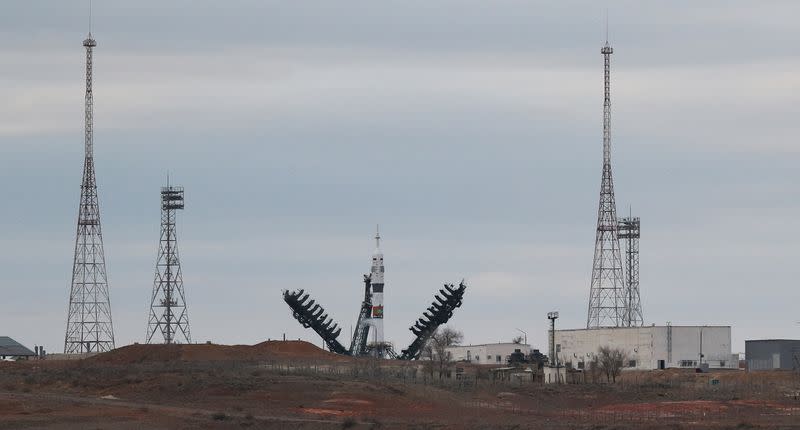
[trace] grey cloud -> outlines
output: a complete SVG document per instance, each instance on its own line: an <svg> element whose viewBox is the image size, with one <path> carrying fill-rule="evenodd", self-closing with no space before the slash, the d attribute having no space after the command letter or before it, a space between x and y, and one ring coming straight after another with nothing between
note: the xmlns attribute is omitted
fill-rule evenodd
<svg viewBox="0 0 800 430"><path fill-rule="evenodd" d="M248 343L282 335L317 340L293 321L279 297L281 288L308 287L346 328L357 313L360 274L367 270L373 224L384 225L387 268L387 336L401 345L410 338L406 328L427 305L439 283L467 278L474 286L452 324L464 329L470 342L505 340L521 326L535 344L545 344L546 311L560 309L565 328L584 325L600 171L602 9L595 2L449 1L398 2L95 2L96 70L96 157L113 307L119 344L141 340L152 279L158 224L157 191L168 171L187 188L187 210L181 216L179 229L190 314L196 339ZM618 206L643 217L642 296L647 322L733 323L735 349L748 337L792 336L796 244L800 240L797 161L796 3L690 2L660 3L623 2L609 4L614 55L613 144ZM0 316L0 325L13 328L11 335L58 351L63 333L82 153L84 8L74 3L40 1L13 4L0 17L5 63L0 76L6 103L0 107L0 193L7 204L0 221L5 226L3 292L11 311Z"/></svg>

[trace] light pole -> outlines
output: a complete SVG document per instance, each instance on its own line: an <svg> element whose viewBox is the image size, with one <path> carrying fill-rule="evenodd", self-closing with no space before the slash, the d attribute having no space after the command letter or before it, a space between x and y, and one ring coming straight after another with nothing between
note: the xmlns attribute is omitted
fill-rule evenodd
<svg viewBox="0 0 800 430"><path fill-rule="evenodd" d="M551 333L550 356L550 363L551 367L558 367L557 359L556 355L555 338L555 320L558 319L559 315L558 311L551 311L553 312L548 312L547 316L551 323Z"/></svg>
<svg viewBox="0 0 800 430"><path fill-rule="evenodd" d="M527 345L527 333L524 331L518 328L516 328L516 330L522 333L523 333L524 337L524 344Z"/></svg>

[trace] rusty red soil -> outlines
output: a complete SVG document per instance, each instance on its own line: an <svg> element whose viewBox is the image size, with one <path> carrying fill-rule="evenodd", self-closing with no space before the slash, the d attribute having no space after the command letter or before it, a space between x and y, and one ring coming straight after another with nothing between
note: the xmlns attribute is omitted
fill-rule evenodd
<svg viewBox="0 0 800 430"><path fill-rule="evenodd" d="M619 412L642 413L654 412L678 414L690 414L696 412L700 412L723 411L728 409L732 406L749 406L754 408L767 409L782 409L786 406L775 402L755 400L741 400L721 401L699 400L693 400L691 401L672 401L637 403L626 403L609 405L597 408L597 412L605 412L612 413Z"/></svg>

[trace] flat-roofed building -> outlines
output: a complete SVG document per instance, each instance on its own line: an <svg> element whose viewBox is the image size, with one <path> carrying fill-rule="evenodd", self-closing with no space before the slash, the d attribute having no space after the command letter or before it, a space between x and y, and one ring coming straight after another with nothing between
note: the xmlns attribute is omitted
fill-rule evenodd
<svg viewBox="0 0 800 430"><path fill-rule="evenodd" d="M792 370L800 369L800 340L782 339L766 339L764 340L747 340L745 343L745 358L748 370L771 370L775 369Z"/></svg>
<svg viewBox="0 0 800 430"><path fill-rule="evenodd" d="M445 350L450 354L450 359L454 361L468 362L475 364L500 365L506 365L511 354L518 350L527 356L531 349L529 344L508 343L495 343L471 345L462 345L449 347Z"/></svg>
<svg viewBox="0 0 800 430"><path fill-rule="evenodd" d="M694 368L706 366L710 368L738 368L738 358L731 355L731 326L675 326L671 325L659 326L653 326L561 330L555 330L555 343L559 365L564 365L579 369L585 369L598 352L599 348L606 346L622 350L625 355L624 367L635 369Z"/></svg>

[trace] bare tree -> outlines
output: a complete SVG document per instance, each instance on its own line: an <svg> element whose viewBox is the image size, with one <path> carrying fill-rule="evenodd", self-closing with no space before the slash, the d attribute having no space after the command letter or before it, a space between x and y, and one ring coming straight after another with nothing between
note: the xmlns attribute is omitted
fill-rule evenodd
<svg viewBox="0 0 800 430"><path fill-rule="evenodd" d="M624 350L617 348L612 348L608 346L599 347L597 356L600 370L606 375L608 382L616 382L616 378L620 375L622 369L626 358L626 354Z"/></svg>
<svg viewBox="0 0 800 430"><path fill-rule="evenodd" d="M512 343L517 344L522 344L524 340L523 336L519 335L521 336L514 337L512 340Z"/></svg>
<svg viewBox="0 0 800 430"><path fill-rule="evenodd" d="M445 367L448 366L452 359L451 355L447 350L448 347L459 345L463 340L463 332L447 327L443 327L436 330L429 340L425 348L424 353L430 354L431 360L438 365L440 380L443 376Z"/></svg>

